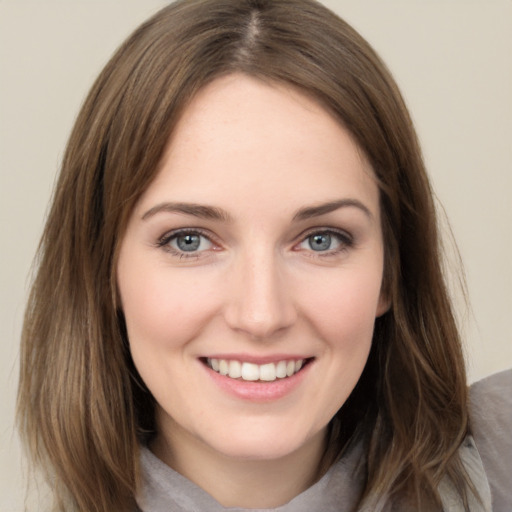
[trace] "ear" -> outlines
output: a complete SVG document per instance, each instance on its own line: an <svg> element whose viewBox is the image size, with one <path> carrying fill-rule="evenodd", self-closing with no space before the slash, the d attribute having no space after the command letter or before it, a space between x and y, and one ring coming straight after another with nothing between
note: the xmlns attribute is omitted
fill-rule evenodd
<svg viewBox="0 0 512 512"><path fill-rule="evenodd" d="M388 294L381 290L381 291L376 311L376 318L377 318L383 315L388 312L391 308L392 301Z"/></svg>

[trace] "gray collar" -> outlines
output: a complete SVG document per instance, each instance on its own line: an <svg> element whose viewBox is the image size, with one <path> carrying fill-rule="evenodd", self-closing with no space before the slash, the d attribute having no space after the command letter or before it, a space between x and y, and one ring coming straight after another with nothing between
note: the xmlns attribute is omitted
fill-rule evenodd
<svg viewBox="0 0 512 512"><path fill-rule="evenodd" d="M142 512L196 512L200 511L215 512L245 512L249 509L233 508L225 508L198 486L166 465L146 448L141 449L141 462L143 478L143 486L136 501ZM363 448L361 443L351 449L315 484L283 506L271 510L275 512L309 512L314 511L331 512L350 511L354 509L363 487L364 475ZM483 501L482 505L470 495L470 512L491 512L491 502L489 486L481 459L472 437L468 436L460 449L461 459ZM450 483L444 480L439 488L443 502L444 512L464 512L464 507ZM371 500L360 512L383 512L389 510L386 505ZM250 512L264 512L264 509L250 509ZM392 512L397 512L394 506Z"/></svg>

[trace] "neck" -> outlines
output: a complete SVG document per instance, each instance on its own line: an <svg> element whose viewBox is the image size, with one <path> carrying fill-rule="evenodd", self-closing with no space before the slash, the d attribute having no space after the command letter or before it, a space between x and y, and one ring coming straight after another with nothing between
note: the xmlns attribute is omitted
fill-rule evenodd
<svg viewBox="0 0 512 512"><path fill-rule="evenodd" d="M218 453L198 439L190 439L185 443L162 435L157 437L150 448L161 460L204 490L224 507L259 508L275 508L285 504L315 483L319 476L318 471L325 444L325 432L322 431L296 451L280 458L269 460L258 460L229 457Z"/></svg>

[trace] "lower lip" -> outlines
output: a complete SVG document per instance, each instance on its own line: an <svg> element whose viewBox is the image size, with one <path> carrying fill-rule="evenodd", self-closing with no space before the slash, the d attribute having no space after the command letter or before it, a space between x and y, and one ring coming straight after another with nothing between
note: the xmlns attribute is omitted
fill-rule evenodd
<svg viewBox="0 0 512 512"><path fill-rule="evenodd" d="M221 390L232 396L243 400L255 402L269 402L278 400L292 393L301 383L309 372L313 362L311 361L293 376L268 382L263 382L259 381L255 382L233 379L219 374L204 364L203 365L210 377Z"/></svg>

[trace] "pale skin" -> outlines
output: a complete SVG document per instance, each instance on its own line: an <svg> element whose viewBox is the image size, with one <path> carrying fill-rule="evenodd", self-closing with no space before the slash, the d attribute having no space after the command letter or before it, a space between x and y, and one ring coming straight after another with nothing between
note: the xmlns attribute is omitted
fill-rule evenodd
<svg viewBox="0 0 512 512"><path fill-rule="evenodd" d="M121 246L117 278L134 364L156 400L158 434L150 448L160 459L204 489L223 505L250 508L270 508L285 504L316 481L328 423L349 396L362 372L370 349L375 318L387 311L388 301L382 296L383 250L378 189L371 169L347 131L328 112L304 94L284 85L268 84L239 74L216 79L192 100L173 133L156 177L135 207ZM222 375L211 366L212 359L264 365L284 360L303 362L294 376L247 383L241 378Z"/></svg>

